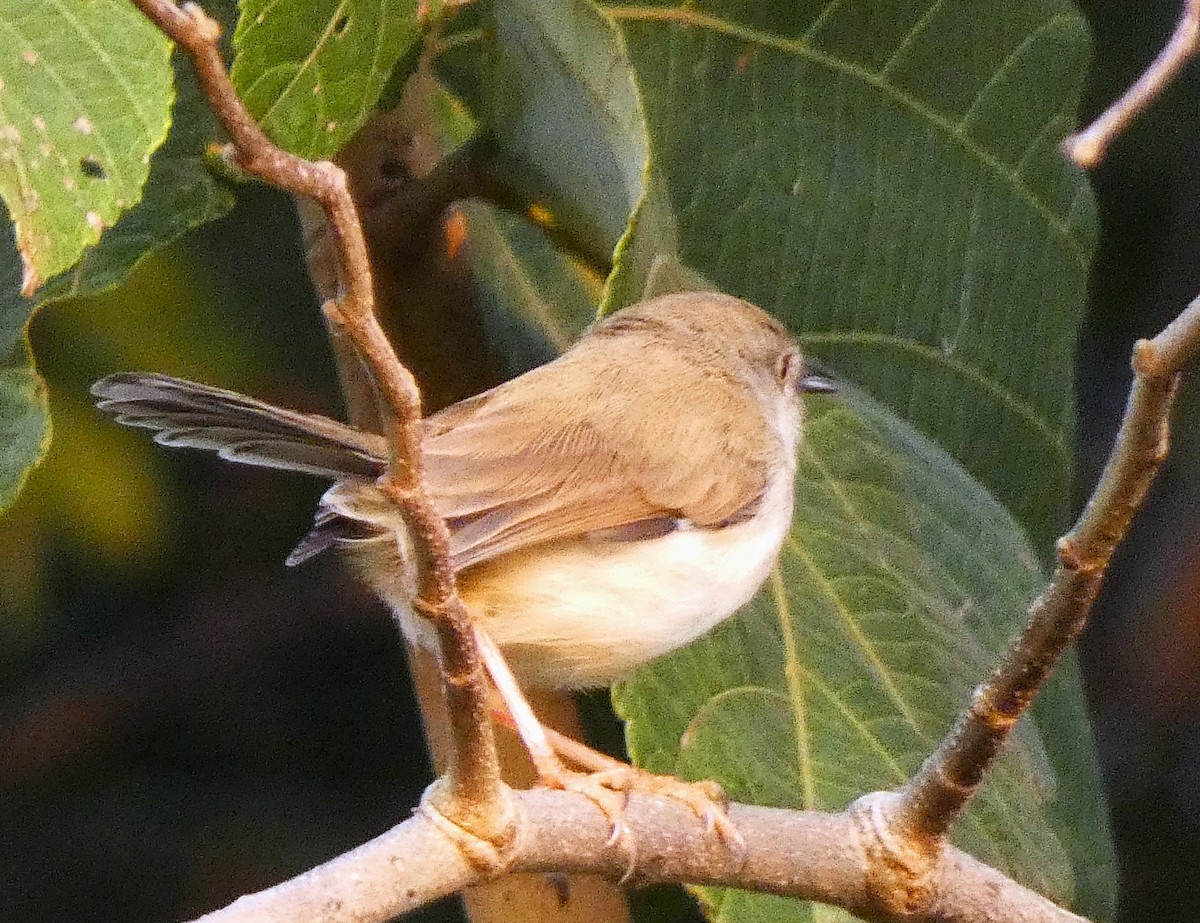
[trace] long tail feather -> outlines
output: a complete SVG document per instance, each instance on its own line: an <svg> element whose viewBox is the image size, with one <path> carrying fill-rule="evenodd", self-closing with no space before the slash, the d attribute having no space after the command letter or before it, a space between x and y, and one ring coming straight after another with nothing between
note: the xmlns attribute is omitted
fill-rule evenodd
<svg viewBox="0 0 1200 923"><path fill-rule="evenodd" d="M338 480L349 478L373 479L383 473L386 456L385 440L325 417L289 411L228 391L168 376L148 373L122 373L99 380L91 387L99 409L114 415L118 423L153 430L155 441L165 446L207 449L230 461L265 467L303 472Z"/></svg>

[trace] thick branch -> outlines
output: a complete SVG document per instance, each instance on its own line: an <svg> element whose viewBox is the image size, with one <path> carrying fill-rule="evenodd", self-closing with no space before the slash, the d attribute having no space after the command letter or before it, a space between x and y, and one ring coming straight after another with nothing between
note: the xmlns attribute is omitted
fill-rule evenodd
<svg viewBox="0 0 1200 923"><path fill-rule="evenodd" d="M1031 606L1028 623L991 677L975 691L970 707L959 718L951 732L900 794L893 817L900 830L918 841L933 843L946 834L974 793L1010 735L1066 649L1083 628L1113 554L1139 508L1167 452L1170 416L1180 371L1200 346L1200 301L1195 300L1154 339L1138 341L1133 352L1134 383L1110 457L1090 500L1073 528L1057 544L1059 565L1048 587Z"/></svg>
<svg viewBox="0 0 1200 923"><path fill-rule="evenodd" d="M625 815L639 852L636 883L684 882L741 887L797 898L835 903L871 920L955 923L1082 923L1078 917L957 850L946 846L931 873L932 897L918 912L890 909L877 893L870 872L870 854L878 848L873 842L878 833L853 810L838 814L733 805L729 814L746 839L745 863L741 864L693 812L673 799L632 795ZM424 810L378 838L299 877L236 902L195 923L286 923L319 919L326 923L374 923L417 908L487 876L464 861L440 830L436 818ZM506 871L588 871L618 877L625 871L627 856L610 844L610 823L586 797L572 793L537 790L515 793L522 823L515 853Z"/></svg>
<svg viewBox="0 0 1200 923"><path fill-rule="evenodd" d="M421 396L414 378L397 358L375 315L373 283L365 239L343 170L330 162L309 162L281 150L266 137L236 94L218 50L219 26L194 3L178 7L169 0L133 0L143 13L190 56L206 99L232 140L232 157L238 168L278 187L315 200L325 212L337 244L344 290L323 307L332 325L344 332L357 350L375 388L390 449L389 468L381 483L404 513L417 551L420 594L416 604L437 626L455 752L440 797L447 800L446 811L474 834L498 842L511 824L499 776L486 699L486 686L467 611L456 593L447 528L430 501L423 482Z"/></svg>
<svg viewBox="0 0 1200 923"><path fill-rule="evenodd" d="M1102 161L1113 141L1126 130L1129 124L1155 100L1178 74L1200 47L1200 0L1185 0L1181 16L1168 43L1138 80L1115 102L1111 105L1086 129L1067 138L1063 143L1064 153L1078 165L1085 168L1095 167Z"/></svg>

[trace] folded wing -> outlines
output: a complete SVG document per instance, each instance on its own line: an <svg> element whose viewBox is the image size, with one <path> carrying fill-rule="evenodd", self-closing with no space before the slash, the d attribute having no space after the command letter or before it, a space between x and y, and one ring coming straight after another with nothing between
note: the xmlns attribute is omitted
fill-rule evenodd
<svg viewBox="0 0 1200 923"><path fill-rule="evenodd" d="M712 422L721 416L697 412L688 383L697 371L670 351L616 367L582 349L514 381L434 415L426 421L425 474L435 504L451 527L453 564L461 569L544 542L588 534L634 538L660 535L685 522L701 527L717 527L752 516L766 487L761 459L769 447L746 439L744 429L736 439ZM162 375L129 373L104 378L93 386L99 408L115 415L119 422L152 430L162 445L206 449L234 462L310 473L340 481L373 481L386 470L385 439L324 417L284 410L230 391ZM338 542L363 539L364 527L384 531L395 526L367 518L350 522L343 512L321 509L315 527L289 560L294 564ZM739 390L732 388L717 392L724 400L738 400ZM735 412L760 412L749 401ZM638 402L636 413L628 404L632 395ZM563 374L564 361L575 366Z"/></svg>
<svg viewBox="0 0 1200 923"><path fill-rule="evenodd" d="M750 517L757 508L767 485L763 458L773 449L766 426L748 440L745 427L731 433L718 422L724 417L696 407L693 384L698 373L685 357L652 343L644 346L657 354L615 366L607 358L581 350L430 418L425 452L426 475L436 504L451 526L454 562L460 569L543 542L587 534L654 536L685 522L700 527L717 527ZM762 414L741 389L708 382L704 393L741 404L732 412ZM559 364L573 363L568 375Z"/></svg>

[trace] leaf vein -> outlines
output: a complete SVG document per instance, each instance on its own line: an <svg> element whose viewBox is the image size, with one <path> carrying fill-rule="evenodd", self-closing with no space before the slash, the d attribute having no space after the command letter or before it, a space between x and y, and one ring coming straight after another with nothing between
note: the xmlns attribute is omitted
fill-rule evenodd
<svg viewBox="0 0 1200 923"><path fill-rule="evenodd" d="M1028 33L1022 41L1016 45L999 65L973 99L971 104L960 118L956 126L956 131L963 133L982 100L993 86L997 84L1021 55L1047 32L1061 23L1073 21L1071 16L1065 13L1059 13L1045 21L1037 28Z"/></svg>
<svg viewBox="0 0 1200 923"><path fill-rule="evenodd" d="M796 747L796 757L802 780L804 807L815 810L818 806L804 699L804 670L801 664L796 642L795 628L792 622L790 607L780 569L777 563L771 574L770 585L784 646L784 674L788 693L787 698L791 713Z"/></svg>
<svg viewBox="0 0 1200 923"><path fill-rule="evenodd" d="M920 739L925 739L921 729L907 701L894 683L891 672L838 593L796 534L791 532L786 546L802 561L811 574L814 584L829 601L851 640L856 644L879 681L887 697L892 700L898 711Z"/></svg>
<svg viewBox="0 0 1200 923"><path fill-rule="evenodd" d="M1065 436L1040 416L1030 404L972 366L949 357L925 343L891 334L868 331L854 331L842 332L828 331L799 334L804 344L845 344L894 348L920 357L944 367L976 385L993 396L1016 416L1026 421L1042 438L1049 450L1063 464L1070 464Z"/></svg>
<svg viewBox="0 0 1200 923"><path fill-rule="evenodd" d="M922 101L888 82L883 76L849 61L816 49L802 41L787 39L729 22L716 16L689 8L629 7L604 6L605 11L616 20L669 22L708 30L715 33L768 47L805 59L861 81L915 114L955 142L968 154L1007 185L1014 196L1037 214L1050 231L1064 240L1076 264L1084 269L1088 263L1087 256L1073 237L1070 226L1033 192L1018 173L956 129L955 124Z"/></svg>

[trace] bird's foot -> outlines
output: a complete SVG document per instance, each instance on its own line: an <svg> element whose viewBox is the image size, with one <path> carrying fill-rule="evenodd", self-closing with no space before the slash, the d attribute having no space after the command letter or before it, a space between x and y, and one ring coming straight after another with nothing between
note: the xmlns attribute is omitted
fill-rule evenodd
<svg viewBox="0 0 1200 923"><path fill-rule="evenodd" d="M728 816L728 800L721 786L713 781L688 782L672 776L661 775L627 764L611 765L599 770L585 773L566 769L559 764L553 768L544 765L539 767L539 782L545 787L579 793L595 803L611 824L609 845L621 850L627 858L626 870L620 880L622 884L631 877L636 867L637 857L636 843L624 816L629 795L635 793L661 796L681 802L703 821L709 834L715 833L724 845L744 861L747 848L744 838Z"/></svg>

